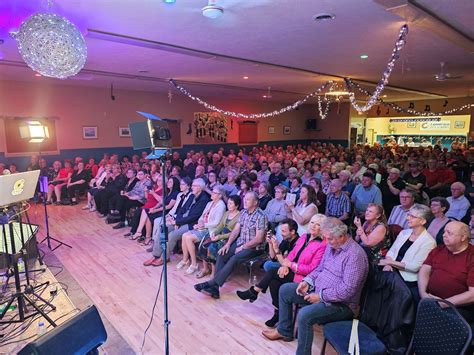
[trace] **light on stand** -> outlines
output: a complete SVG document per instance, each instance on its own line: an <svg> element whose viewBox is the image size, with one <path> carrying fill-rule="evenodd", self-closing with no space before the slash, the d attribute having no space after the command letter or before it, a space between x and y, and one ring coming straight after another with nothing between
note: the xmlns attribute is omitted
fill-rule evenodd
<svg viewBox="0 0 474 355"><path fill-rule="evenodd" d="M29 139L29 143L42 143L46 139L50 138L48 126L43 125L38 121L27 121L26 125L21 126L19 127L20 133L20 137L23 138Z"/></svg>

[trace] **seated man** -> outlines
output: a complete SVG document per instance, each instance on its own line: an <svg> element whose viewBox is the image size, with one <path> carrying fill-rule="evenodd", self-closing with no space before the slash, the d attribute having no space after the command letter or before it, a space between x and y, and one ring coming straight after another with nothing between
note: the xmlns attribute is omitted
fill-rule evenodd
<svg viewBox="0 0 474 355"><path fill-rule="evenodd" d="M319 266L299 283L288 283L281 286L279 294L279 323L277 329L264 330L262 334L268 339L290 341L293 336L293 304L299 304L303 306L297 315L298 327L298 343L297 354L311 354L311 348L314 334L313 325L352 319L358 307L362 290L368 273L368 260L365 252L347 233L347 226L341 221L335 218L328 217L321 225L321 231L328 245Z"/></svg>
<svg viewBox="0 0 474 355"><path fill-rule="evenodd" d="M415 203L414 191L407 189L402 189L399 195L400 205L395 206L392 211L388 219L387 224L390 225L398 225L404 229L409 228L407 218L408 212Z"/></svg>
<svg viewBox="0 0 474 355"><path fill-rule="evenodd" d="M338 179L333 179L330 184L328 197L327 198L326 208L325 215L329 217L334 217L339 219L344 222L349 220L349 215L351 210L351 206L350 201L348 195L342 192L342 182Z"/></svg>
<svg viewBox="0 0 474 355"><path fill-rule="evenodd" d="M441 245L431 251L421 268L418 275L418 287L421 298L439 298L447 300L456 306L458 310L468 323L474 322L474 246L469 243L470 239L470 231L468 226L462 222L452 221L447 224L443 236L444 245ZM446 304L440 303L441 308Z"/></svg>
<svg viewBox="0 0 474 355"><path fill-rule="evenodd" d="M244 209L241 213L239 221L235 226L228 239L227 243L219 250L216 262L216 276L211 280L194 286L197 291L204 293L216 299L220 297L219 293L219 289L225 282L232 272L234 267L263 253L262 245L265 240L265 233L267 225L267 219L264 213L258 206L258 195L254 192L247 192L244 198Z"/></svg>
<svg viewBox="0 0 474 355"><path fill-rule="evenodd" d="M171 253L175 248L178 242L182 239L182 235L188 231L193 230L193 226L197 223L210 199L208 194L204 191L206 185L203 179L198 178L194 180L191 187L192 193L190 197L185 199L183 206L179 201L175 218L171 217L167 220L169 230L166 260L168 260ZM152 252L153 257L144 262L144 266L160 266L164 261L162 255L163 251L159 240L155 240ZM185 263L181 264L179 263L177 268L182 268L186 265Z"/></svg>
<svg viewBox="0 0 474 355"><path fill-rule="evenodd" d="M458 220L462 220L466 216L467 212L470 207L470 204L468 200L464 195L466 189L464 184L460 182L456 182L451 185L451 196L447 197L447 199L450 205L449 209L446 213L446 217L451 218Z"/></svg>
<svg viewBox="0 0 474 355"><path fill-rule="evenodd" d="M278 224L287 218L287 212L285 208L285 200L288 189L283 185L281 184L275 187L275 198L269 201L264 211L267 217L269 223L272 229L275 229Z"/></svg>
<svg viewBox="0 0 474 355"><path fill-rule="evenodd" d="M374 183L374 175L369 172L365 172L362 177L361 184L357 185L351 197L351 199L354 204L355 212L358 217L364 217L367 207L369 203L374 203L382 206L382 197L380 189Z"/></svg>
<svg viewBox="0 0 474 355"><path fill-rule="evenodd" d="M267 271L273 268L278 268L281 266L278 260L277 255L281 254L282 256L286 257L291 251L294 247L299 237L297 232L298 226L294 220L290 219L286 219L281 222L280 227L280 231L282 238L281 242L278 241L275 235L272 236L267 234L267 241L270 236L270 240L275 238L275 242L269 243L269 256L271 260L267 260L263 265L263 269Z"/></svg>

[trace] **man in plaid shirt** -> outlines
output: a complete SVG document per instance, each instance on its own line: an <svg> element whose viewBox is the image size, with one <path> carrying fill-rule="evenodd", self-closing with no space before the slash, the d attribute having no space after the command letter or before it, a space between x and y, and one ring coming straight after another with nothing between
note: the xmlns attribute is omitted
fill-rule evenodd
<svg viewBox="0 0 474 355"><path fill-rule="evenodd" d="M262 334L270 340L278 340L291 341L293 333L293 304L299 304L303 306L298 315L298 346L296 354L311 354L311 350L313 338L313 325L352 319L357 311L361 293L368 273L368 261L365 251L351 238L347 234L347 227L338 219L329 217L322 223L321 228L323 235L326 239L328 245L319 266L300 283L289 283L282 286L279 293L279 321L277 329L265 330Z"/></svg>

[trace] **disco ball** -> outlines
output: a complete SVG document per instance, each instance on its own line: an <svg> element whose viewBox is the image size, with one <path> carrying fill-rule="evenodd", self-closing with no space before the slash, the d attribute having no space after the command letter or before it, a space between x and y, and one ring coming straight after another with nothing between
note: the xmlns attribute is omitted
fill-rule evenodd
<svg viewBox="0 0 474 355"><path fill-rule="evenodd" d="M22 23L18 31L11 34L17 43L20 54L30 68L44 76L63 79L76 75L83 67L86 61L87 55L87 49L84 38L76 26L65 18L54 14L39 13L31 16Z"/></svg>

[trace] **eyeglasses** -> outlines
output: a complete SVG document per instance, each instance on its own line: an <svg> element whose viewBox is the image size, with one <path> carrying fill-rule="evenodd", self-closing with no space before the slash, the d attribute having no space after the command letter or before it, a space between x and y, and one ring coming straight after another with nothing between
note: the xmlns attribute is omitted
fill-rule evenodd
<svg viewBox="0 0 474 355"><path fill-rule="evenodd" d="M416 216L411 214L407 214L407 217L412 218L422 218L420 216Z"/></svg>

